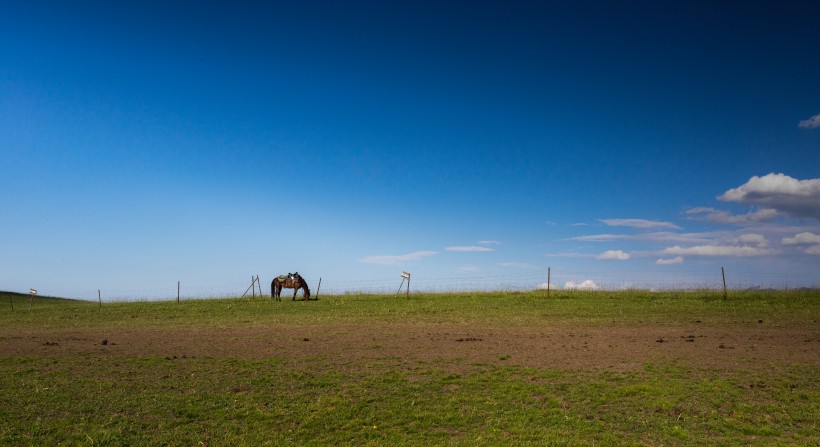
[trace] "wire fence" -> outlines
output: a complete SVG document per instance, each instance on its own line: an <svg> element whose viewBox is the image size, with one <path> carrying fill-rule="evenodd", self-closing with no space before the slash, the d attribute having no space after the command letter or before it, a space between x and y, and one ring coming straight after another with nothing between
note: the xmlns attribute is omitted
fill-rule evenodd
<svg viewBox="0 0 820 447"><path fill-rule="evenodd" d="M249 296L253 296L250 290L250 280L244 283L238 282L220 285L209 285L205 286L189 285L184 283L174 284L170 286L146 289L100 289L83 293L75 298L94 301L109 302L132 301L157 301L216 298L232 298L241 296L247 288ZM260 296L259 289L255 289L255 295Z"/></svg>
<svg viewBox="0 0 820 447"><path fill-rule="evenodd" d="M724 291L763 290L820 289L820 276L771 274L755 272L723 272L719 270L711 272L698 271L666 273L635 271L602 272L598 271L566 271L545 270L519 273L507 275L482 276L433 277L414 274L409 282L400 276L378 279L352 278L337 279L305 276L306 282L310 285L312 295L380 294L384 295L406 293L409 286L411 293L501 292L545 290L564 291L609 291L632 290L657 291L696 291L707 290ZM138 289L97 290L76 298L105 302L120 301L150 301L263 296L270 297L269 278L267 284L264 279L251 287L251 281L209 286L193 286L183 283L160 288ZM292 289L283 289L282 297L291 297ZM302 291L298 291L297 298L302 296Z"/></svg>
<svg viewBox="0 0 820 447"><path fill-rule="evenodd" d="M432 278L428 277L413 277L410 286L412 292L440 293L494 291L528 291L548 289L557 290L580 290L607 291L630 290L667 291L724 290L723 274L719 270L710 277L701 272L683 272L662 275L655 272L560 272L550 271L521 273L512 275ZM820 277L770 275L748 272L726 274L726 290L784 290L804 288L820 290ZM322 292L334 295L353 293L393 294L405 291L401 286L401 278L359 281L354 280L332 281L323 280Z"/></svg>

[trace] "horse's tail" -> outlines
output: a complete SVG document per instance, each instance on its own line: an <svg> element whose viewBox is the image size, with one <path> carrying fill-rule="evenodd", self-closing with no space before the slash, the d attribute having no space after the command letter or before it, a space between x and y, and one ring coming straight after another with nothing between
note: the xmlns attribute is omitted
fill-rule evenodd
<svg viewBox="0 0 820 447"><path fill-rule="evenodd" d="M271 283L271 298L273 299L275 296L275 286L276 278L274 278Z"/></svg>
<svg viewBox="0 0 820 447"><path fill-rule="evenodd" d="M304 297L306 298L310 298L310 290L308 285L303 278L300 278L300 280L304 290Z"/></svg>

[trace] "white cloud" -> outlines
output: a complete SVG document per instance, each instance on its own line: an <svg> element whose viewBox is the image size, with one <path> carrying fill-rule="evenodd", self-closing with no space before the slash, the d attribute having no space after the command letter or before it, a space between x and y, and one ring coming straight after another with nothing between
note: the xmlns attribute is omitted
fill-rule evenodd
<svg viewBox="0 0 820 447"><path fill-rule="evenodd" d="M720 200L767 207L800 217L808 217L820 219L820 179L799 180L783 174L771 173L762 177L754 176L747 182L737 188L730 189L717 198Z"/></svg>
<svg viewBox="0 0 820 447"><path fill-rule="evenodd" d="M702 207L697 207L685 211L685 214L692 215L691 219L696 220L701 220L718 223L726 223L741 224L765 221L770 220L777 217L778 213L775 209L767 208L750 212L744 215L733 215L729 212L712 208Z"/></svg>
<svg viewBox="0 0 820 447"><path fill-rule="evenodd" d="M600 219L601 222L609 226L623 226L648 229L649 228L658 228L681 229L680 227L670 222L664 222L641 219Z"/></svg>
<svg viewBox="0 0 820 447"><path fill-rule="evenodd" d="M820 244L820 236L809 232L804 232L798 234L791 238L783 238L781 242L785 245L802 245L807 244L811 245L816 244Z"/></svg>
<svg viewBox="0 0 820 447"><path fill-rule="evenodd" d="M434 251L419 251L403 255L370 255L360 259L359 261L363 263L390 265L397 265L410 263L419 261L426 257L432 256L438 253Z"/></svg>
<svg viewBox="0 0 820 447"><path fill-rule="evenodd" d="M608 250L601 254L596 257L596 259L601 260L629 260L631 256L627 253L621 250Z"/></svg>
<svg viewBox="0 0 820 447"><path fill-rule="evenodd" d="M767 255L775 253L772 250L745 246L705 245L707 246L696 246L684 248L679 246L670 247L663 250L663 254L686 256L726 256L745 257Z"/></svg>
<svg viewBox="0 0 820 447"><path fill-rule="evenodd" d="M818 114L813 116L806 120L799 121L798 127L807 129L820 128L820 114Z"/></svg>
<svg viewBox="0 0 820 447"><path fill-rule="evenodd" d="M481 240L483 241L478 241L478 244L481 245L501 245L501 243L500 241L490 240Z"/></svg>
<svg viewBox="0 0 820 447"><path fill-rule="evenodd" d="M478 267L471 265L466 265L459 268L459 271L465 273L478 273L481 271Z"/></svg>
<svg viewBox="0 0 820 447"><path fill-rule="evenodd" d="M489 247L483 246L452 246L444 248L446 251L461 252L490 252L495 250Z"/></svg>
<svg viewBox="0 0 820 447"><path fill-rule="evenodd" d="M676 256L676 257L668 259L664 259L662 258L657 260L656 263L658 265L671 265L682 264L684 260L684 258L680 256Z"/></svg>
<svg viewBox="0 0 820 447"><path fill-rule="evenodd" d="M803 251L807 254L814 255L820 255L820 236L810 232L804 232L798 234L791 238L783 238L781 242L784 245L810 245Z"/></svg>
<svg viewBox="0 0 820 447"><path fill-rule="evenodd" d="M736 242L743 245L755 245L759 247L768 247L768 242L764 235L752 233L747 234L743 234L736 238Z"/></svg>
<svg viewBox="0 0 820 447"><path fill-rule="evenodd" d="M541 283L536 286L536 290L547 290L549 285L549 290L556 290L560 288L556 286L556 285L552 283L548 283L544 282L545 283Z"/></svg>
<svg viewBox="0 0 820 447"><path fill-rule="evenodd" d="M601 288L594 281L590 280L586 280L580 283L576 283L572 281L565 282L564 288L568 290L597 290Z"/></svg>

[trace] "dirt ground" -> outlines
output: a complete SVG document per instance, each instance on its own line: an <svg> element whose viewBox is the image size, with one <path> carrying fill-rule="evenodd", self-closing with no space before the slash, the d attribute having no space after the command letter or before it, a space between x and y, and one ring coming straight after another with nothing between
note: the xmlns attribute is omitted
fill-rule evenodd
<svg viewBox="0 0 820 447"><path fill-rule="evenodd" d="M589 369L625 371L643 368L646 363L668 361L699 368L738 369L764 369L782 365L820 366L820 327L771 327L760 321L736 327L720 328L693 323L685 326L665 326L513 327L507 328L436 324L399 324L295 326L273 327L132 329L117 331L84 330L7 332L0 330L0 357L58 357L84 353L103 356L160 356L195 357L283 358L292 361L324 361L342 369L353 368L387 359L394 363L441 362L448 365L486 363L558 369Z"/></svg>

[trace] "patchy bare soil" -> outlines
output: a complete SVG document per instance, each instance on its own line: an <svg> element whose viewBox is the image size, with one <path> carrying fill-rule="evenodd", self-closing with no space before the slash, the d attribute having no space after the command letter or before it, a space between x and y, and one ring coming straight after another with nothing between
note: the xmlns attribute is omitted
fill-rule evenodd
<svg viewBox="0 0 820 447"><path fill-rule="evenodd" d="M246 358L282 357L291 361L323 361L339 368L361 368L362 364L389 360L393 362L443 362L447 364L504 363L532 367L562 369L597 369L630 370L640 368L648 362L670 361L699 368L740 369L762 369L785 365L820 366L820 329L817 325L805 327L771 327L760 321L734 327L711 327L694 322L684 326L645 326L517 327L507 328L444 324L373 324L269 327L128 329L119 331L81 330L63 330L0 331L0 357L57 357L84 354L106 358L121 356L233 357Z"/></svg>

